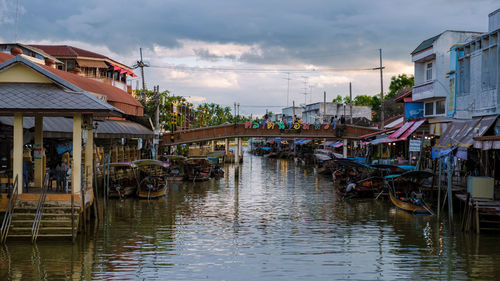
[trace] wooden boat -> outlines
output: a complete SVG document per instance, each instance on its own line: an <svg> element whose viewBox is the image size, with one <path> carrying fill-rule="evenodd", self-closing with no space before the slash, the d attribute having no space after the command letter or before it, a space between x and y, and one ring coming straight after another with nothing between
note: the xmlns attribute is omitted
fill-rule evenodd
<svg viewBox="0 0 500 281"><path fill-rule="evenodd" d="M136 177L130 162L120 162L116 163L112 163L106 164L109 169L109 185L107 188L107 194L109 198L120 198L122 199L130 196L136 193L137 188L137 184Z"/></svg>
<svg viewBox="0 0 500 281"><path fill-rule="evenodd" d="M345 187L341 187L337 188L337 193L345 198L369 198L374 197L374 194L379 192L382 188L385 180L381 177L375 176L370 176L372 177L365 178L355 182L348 183Z"/></svg>
<svg viewBox="0 0 500 281"><path fill-rule="evenodd" d="M148 159L143 160L139 160L132 162L138 180L137 195L140 199L156 199L164 196L167 194L168 188L166 176L166 171L168 167L168 164L158 160Z"/></svg>
<svg viewBox="0 0 500 281"><path fill-rule="evenodd" d="M210 179L211 171L211 167L206 157L193 157L186 160L185 167L185 179L189 181L205 181Z"/></svg>
<svg viewBox="0 0 500 281"><path fill-rule="evenodd" d="M420 187L424 179L434 176L433 173L426 171L411 171L401 174L389 175L384 178L391 182L388 184L389 190L389 196L392 203L398 208L413 214L422 214L426 215L433 214L431 210L430 205L423 200L423 196Z"/></svg>
<svg viewBox="0 0 500 281"><path fill-rule="evenodd" d="M184 164L187 158L183 156L177 155L165 155L160 157L160 159L164 162L166 162L169 166L167 169L167 173L166 177L168 181L180 181L184 180L185 176L184 171Z"/></svg>

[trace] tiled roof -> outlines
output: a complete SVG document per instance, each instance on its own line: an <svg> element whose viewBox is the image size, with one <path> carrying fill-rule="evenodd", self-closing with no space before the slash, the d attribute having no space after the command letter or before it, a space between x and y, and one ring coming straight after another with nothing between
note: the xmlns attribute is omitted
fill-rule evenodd
<svg viewBox="0 0 500 281"><path fill-rule="evenodd" d="M8 60L14 57L13 55L1 52L0 53L0 63L4 63L3 62Z"/></svg>
<svg viewBox="0 0 500 281"><path fill-rule="evenodd" d="M111 62L117 64L121 67L126 69L132 72L132 68L122 63L116 61L103 55L86 50L79 48L71 46L65 45L29 45L42 50L51 55L55 57L62 58L91 58Z"/></svg>
<svg viewBox="0 0 500 281"><path fill-rule="evenodd" d="M58 57L75 57L79 56L84 57L99 58L104 59L108 57L106 57L100 54L99 54L89 51L75 47L66 45L29 45L39 49L40 49L53 56Z"/></svg>
<svg viewBox="0 0 500 281"><path fill-rule="evenodd" d="M99 94L107 96L107 100L114 106L123 111L125 114L139 116L143 116L143 105L128 93L116 87L97 81L71 73L60 70L40 64L40 66L79 88L88 92ZM0 52L0 64L15 57L12 55Z"/></svg>
<svg viewBox="0 0 500 281"><path fill-rule="evenodd" d="M4 111L30 111L35 112L40 110L57 112L66 111L78 112L93 111L109 111L110 108L96 99L82 93L72 92L54 84L36 83L0 83L0 109Z"/></svg>

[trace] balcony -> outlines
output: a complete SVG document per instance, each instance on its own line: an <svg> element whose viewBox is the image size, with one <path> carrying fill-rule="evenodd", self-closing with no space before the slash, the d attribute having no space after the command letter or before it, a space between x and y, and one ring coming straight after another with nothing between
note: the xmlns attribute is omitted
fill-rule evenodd
<svg viewBox="0 0 500 281"><path fill-rule="evenodd" d="M413 87L412 90L412 97L413 101L417 101L436 97L436 95L434 89L434 81L429 81Z"/></svg>

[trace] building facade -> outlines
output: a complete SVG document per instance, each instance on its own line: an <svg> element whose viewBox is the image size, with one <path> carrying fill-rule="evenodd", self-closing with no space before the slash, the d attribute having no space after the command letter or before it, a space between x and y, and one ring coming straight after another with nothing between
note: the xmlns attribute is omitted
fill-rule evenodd
<svg viewBox="0 0 500 281"><path fill-rule="evenodd" d="M313 124L314 123L321 122L325 120L329 120L333 117L337 116L339 119L343 114L346 119L350 118L350 106L336 103L328 102L318 102L305 105L305 107L291 107L283 108L281 116L284 116L287 120L291 120L295 114L298 119L304 120L304 122ZM369 120L372 120L372 114L370 106L352 106L352 112L353 118L359 118L363 117Z"/></svg>
<svg viewBox="0 0 500 281"><path fill-rule="evenodd" d="M456 118L463 119L467 119L478 116L500 114L500 90L499 85L500 49L498 49L500 32L500 8L489 15L489 24L488 33L482 35L474 38L463 43L452 47L450 51L450 97L454 97L456 105L456 110L449 112Z"/></svg>
<svg viewBox="0 0 500 281"><path fill-rule="evenodd" d="M449 107L450 83L449 75L450 63L450 56L449 51L451 46L459 42L464 42L476 38L482 34L478 32L458 31L447 30L420 43L415 50L411 53L414 66L414 78L415 84L412 89L412 98L413 102L419 102L423 103L424 111L424 117L439 117L446 116L448 111L454 107Z"/></svg>

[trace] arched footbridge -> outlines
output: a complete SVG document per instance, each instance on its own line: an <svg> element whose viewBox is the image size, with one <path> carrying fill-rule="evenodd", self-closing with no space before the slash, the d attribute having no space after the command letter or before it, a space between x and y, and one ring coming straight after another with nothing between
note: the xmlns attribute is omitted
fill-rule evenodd
<svg viewBox="0 0 500 281"><path fill-rule="evenodd" d="M303 123L287 124L271 122L267 123L247 122L243 124L227 124L216 126L178 131L166 134L161 139L162 145L170 145L185 144L232 138L255 137L262 137L267 138L278 137L287 139L296 138L321 139L350 139L354 140L359 139L360 136L380 131L379 129L346 124L334 127L326 123L319 125Z"/></svg>

